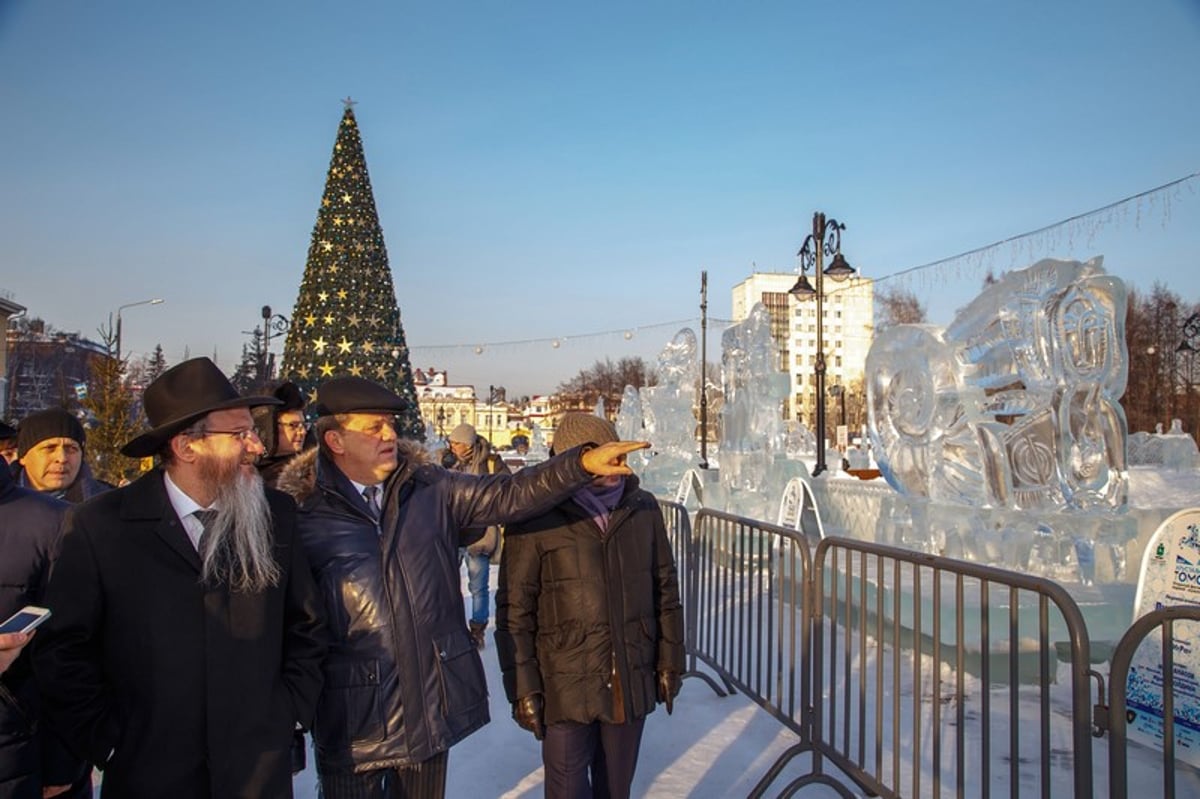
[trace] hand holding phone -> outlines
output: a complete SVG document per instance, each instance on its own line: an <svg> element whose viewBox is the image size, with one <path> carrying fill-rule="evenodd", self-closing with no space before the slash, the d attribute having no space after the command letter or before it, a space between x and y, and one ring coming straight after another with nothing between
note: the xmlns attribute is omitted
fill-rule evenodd
<svg viewBox="0 0 1200 799"><path fill-rule="evenodd" d="M50 617L51 611L46 608L28 605L15 613L0 624L0 634L11 633L26 633L31 632Z"/></svg>

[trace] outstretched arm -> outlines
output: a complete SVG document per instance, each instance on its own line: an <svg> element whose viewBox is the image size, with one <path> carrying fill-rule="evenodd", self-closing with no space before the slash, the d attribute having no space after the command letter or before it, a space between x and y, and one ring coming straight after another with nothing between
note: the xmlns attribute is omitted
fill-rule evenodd
<svg viewBox="0 0 1200 799"><path fill-rule="evenodd" d="M637 441L616 441L583 450L581 462L584 469L594 476L625 475L634 474L625 461L627 456L630 452L650 447L649 442Z"/></svg>

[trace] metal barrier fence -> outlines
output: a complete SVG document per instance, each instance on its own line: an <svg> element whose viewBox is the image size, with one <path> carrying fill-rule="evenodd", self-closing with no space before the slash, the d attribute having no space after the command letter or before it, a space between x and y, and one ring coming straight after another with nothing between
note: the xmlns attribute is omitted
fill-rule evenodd
<svg viewBox="0 0 1200 799"><path fill-rule="evenodd" d="M1024 790L1044 796L1092 797L1091 705L1089 699L1089 641L1081 611L1061 586L1045 579L893 547L831 537L816 548L813 577L813 694L821 699L813 708L811 737L814 748L862 788L878 796L963 796L969 781L985 798L992 793L1018 795ZM1057 740L1051 730L1054 713L1069 715L1070 740ZM1061 671L1051 632L1066 635L1070 657ZM1069 784L1055 784L1051 776L1067 771L1073 776ZM807 775L792 783L798 787L814 779ZM1054 683L1065 677L1065 697ZM1069 769L1052 769L1056 761L1069 764Z"/></svg>
<svg viewBox="0 0 1200 799"><path fill-rule="evenodd" d="M1135 621L1113 652L1107 692L1102 675L1090 669L1091 647L1083 615L1065 589L1050 580L894 547L835 537L818 541L792 529L706 509L697 512L694 527L683 504L660 501L680 575L686 623L687 675L704 679L719 696L738 689L795 733L798 740L773 763L750 794L762 797L799 755L809 755L808 767L778 791L782 797L819 782L850 798L852 789L883 797L990 795L1094 796L1093 739L1109 734L1107 788L1115 799L1128 797L1128 729L1126 685L1135 654L1158 629L1162 698L1162 796L1176 797L1174 651L1195 646L1195 627L1181 637L1176 623L1200 623L1200 608L1166 608ZM1099 682L1098 704L1089 703L1089 680ZM725 689L697 667L700 662L715 672Z"/></svg>
<svg viewBox="0 0 1200 799"><path fill-rule="evenodd" d="M1200 607L1168 607L1147 614L1136 620L1119 642L1113 654L1109 676L1109 705L1096 708L1098 725L1109 732L1109 788L1112 799L1125 799L1128 795L1128 708L1127 685L1134 657L1138 649L1153 632L1161 629L1163 635L1157 643L1159 654L1159 678L1161 682L1162 707L1153 709L1160 711L1162 722L1160 741L1162 748L1162 797L1176 797L1176 720L1175 695L1176 691L1175 650L1181 640L1188 640L1193 652L1195 645L1194 627L1192 636L1176 636L1175 622L1200 622ZM1191 718L1193 729L1200 719ZM1196 688L1193 684L1190 688L1194 697Z"/></svg>

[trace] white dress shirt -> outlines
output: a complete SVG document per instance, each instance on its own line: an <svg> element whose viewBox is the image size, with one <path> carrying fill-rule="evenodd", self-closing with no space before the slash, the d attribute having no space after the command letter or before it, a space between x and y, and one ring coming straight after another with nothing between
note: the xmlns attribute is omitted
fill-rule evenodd
<svg viewBox="0 0 1200 799"><path fill-rule="evenodd" d="M164 482L168 497L172 506L179 518L193 546L199 551L199 541L204 529L201 521L192 514L198 510L216 510L216 508L202 506L190 497L171 480L169 473L164 471Z"/></svg>

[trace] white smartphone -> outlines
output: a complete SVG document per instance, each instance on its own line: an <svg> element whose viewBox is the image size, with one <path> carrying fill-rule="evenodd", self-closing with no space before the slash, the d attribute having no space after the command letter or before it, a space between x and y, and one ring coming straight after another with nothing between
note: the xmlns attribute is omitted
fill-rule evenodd
<svg viewBox="0 0 1200 799"><path fill-rule="evenodd" d="M15 633L28 633L36 628L50 617L51 613L50 609L34 606L26 606L0 624L0 634Z"/></svg>

